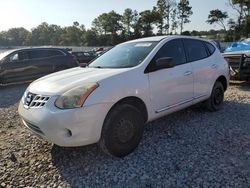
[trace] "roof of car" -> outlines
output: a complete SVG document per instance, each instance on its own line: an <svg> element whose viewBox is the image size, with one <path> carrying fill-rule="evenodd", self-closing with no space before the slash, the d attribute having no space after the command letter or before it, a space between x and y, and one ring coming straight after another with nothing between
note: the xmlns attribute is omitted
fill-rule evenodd
<svg viewBox="0 0 250 188"><path fill-rule="evenodd" d="M204 40L197 37L186 36L180 35L165 35L163 36L159 36L149 37L137 39L129 41L126 43L135 42L152 42L150 41L155 42L153 41L157 42L161 41L161 40L169 38L169 39L182 38L186 38L195 39Z"/></svg>
<svg viewBox="0 0 250 188"><path fill-rule="evenodd" d="M26 48L20 48L15 50L61 50L68 51L65 49L61 48L47 47L30 47Z"/></svg>

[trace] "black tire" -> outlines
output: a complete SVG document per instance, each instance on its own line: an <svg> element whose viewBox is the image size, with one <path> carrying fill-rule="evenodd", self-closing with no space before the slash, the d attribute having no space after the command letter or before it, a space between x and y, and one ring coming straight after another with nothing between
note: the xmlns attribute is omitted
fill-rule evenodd
<svg viewBox="0 0 250 188"><path fill-rule="evenodd" d="M221 82L217 81L216 81L213 87L213 89L211 95L209 99L205 101L205 106L209 111L214 112L212 111L217 111L221 109L223 104L224 98L224 88Z"/></svg>
<svg viewBox="0 0 250 188"><path fill-rule="evenodd" d="M122 157L127 155L134 151L139 144L143 134L144 122L141 114L139 110L133 106L128 104L120 104L112 109L108 114L104 122L101 138L99 142L100 147L106 154L117 157Z"/></svg>

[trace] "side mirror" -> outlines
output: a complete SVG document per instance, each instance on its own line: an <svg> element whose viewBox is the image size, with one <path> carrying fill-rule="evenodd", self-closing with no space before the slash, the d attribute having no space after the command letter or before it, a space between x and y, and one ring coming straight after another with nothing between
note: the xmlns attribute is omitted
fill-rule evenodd
<svg viewBox="0 0 250 188"><path fill-rule="evenodd" d="M157 70L171 68L175 66L175 63L172 57L163 57L165 58L160 58L156 60L156 64L155 65Z"/></svg>

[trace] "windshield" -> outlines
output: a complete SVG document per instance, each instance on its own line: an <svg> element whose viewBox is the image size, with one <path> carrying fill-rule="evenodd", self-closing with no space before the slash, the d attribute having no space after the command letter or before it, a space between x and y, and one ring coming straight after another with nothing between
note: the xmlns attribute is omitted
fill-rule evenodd
<svg viewBox="0 0 250 188"><path fill-rule="evenodd" d="M0 60L1 60L8 55L14 51L12 50L7 50L9 51L1 52L0 55Z"/></svg>
<svg viewBox="0 0 250 188"><path fill-rule="evenodd" d="M133 42L131 43L127 43L119 45L115 47L108 51L92 62L89 66L90 67L103 68L127 68L136 66L140 64L152 50L156 45L159 42Z"/></svg>

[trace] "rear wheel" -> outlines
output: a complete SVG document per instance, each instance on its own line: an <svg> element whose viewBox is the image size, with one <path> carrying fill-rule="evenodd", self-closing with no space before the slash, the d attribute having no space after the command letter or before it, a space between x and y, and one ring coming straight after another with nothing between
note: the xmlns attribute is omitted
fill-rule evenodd
<svg viewBox="0 0 250 188"><path fill-rule="evenodd" d="M106 153L110 155L118 157L122 157L127 155L133 151L138 145L140 141L143 134L143 130L144 124L142 116L138 109L131 105L127 104L121 104L112 109L107 116L104 123L101 138L99 144L102 150Z"/></svg>
<svg viewBox="0 0 250 188"><path fill-rule="evenodd" d="M210 98L206 101L205 100L205 105L208 110L211 111L217 111L221 109L223 104L224 98L224 88L221 82L217 81L216 81L213 88Z"/></svg>

